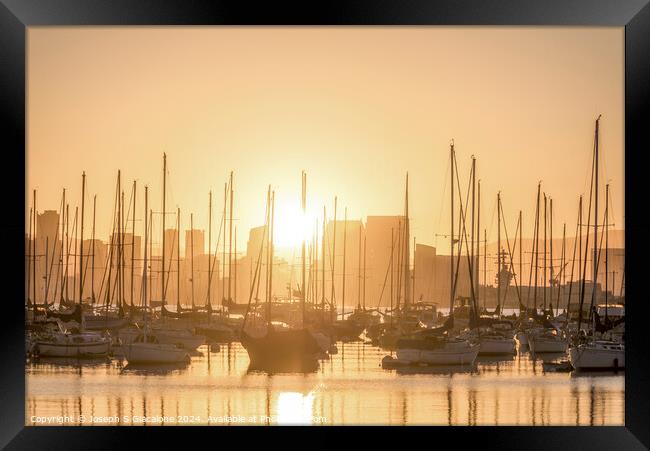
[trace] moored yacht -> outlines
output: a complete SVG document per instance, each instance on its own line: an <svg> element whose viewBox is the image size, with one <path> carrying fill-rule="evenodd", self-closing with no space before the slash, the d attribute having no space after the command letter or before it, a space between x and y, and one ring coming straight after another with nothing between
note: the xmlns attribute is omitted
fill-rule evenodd
<svg viewBox="0 0 650 451"><path fill-rule="evenodd" d="M625 347L624 343L602 340L597 340L585 344L581 344L570 348L569 353L570 362L574 368L579 370L598 369L621 369L625 368Z"/></svg>

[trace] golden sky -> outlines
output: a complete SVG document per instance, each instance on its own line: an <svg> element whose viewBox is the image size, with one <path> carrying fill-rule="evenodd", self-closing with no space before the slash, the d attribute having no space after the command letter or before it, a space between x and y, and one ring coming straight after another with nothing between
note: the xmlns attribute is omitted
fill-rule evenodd
<svg viewBox="0 0 650 451"><path fill-rule="evenodd" d="M555 231L566 221L568 231L574 231L578 194L588 195L594 120L601 113L601 189L610 180L614 228L623 228L624 29L620 27L192 27L32 27L28 28L27 190L38 189L38 210L59 208L62 187L67 187L72 211L80 198L82 169L86 171L89 213L94 192L98 195L97 235L102 239L109 235L116 171L121 168L128 202L131 180L138 179L138 217L143 217L143 184L149 184L151 208L161 211L162 153L168 154L168 210L181 206L183 228L189 227L189 212L194 212L195 228L207 228L208 190L213 189L213 233L216 237L222 207L223 186L230 170L235 170L235 213L240 249L244 249L249 228L263 224L266 185L276 189L276 221L288 227L300 208L300 170L307 170L309 216L320 215L325 202L331 219L334 195L339 196L339 219L347 205L349 218L403 213L405 172L410 174L412 233L420 243L437 244L445 254L449 242L435 234L448 234L449 196L448 157L450 139L455 139L460 175L466 181L472 154L477 157L478 176L482 181L482 228L487 226L489 239L496 239L496 194L500 189L510 234L514 235L517 210L524 209L524 236L531 236L537 181L554 201Z"/></svg>

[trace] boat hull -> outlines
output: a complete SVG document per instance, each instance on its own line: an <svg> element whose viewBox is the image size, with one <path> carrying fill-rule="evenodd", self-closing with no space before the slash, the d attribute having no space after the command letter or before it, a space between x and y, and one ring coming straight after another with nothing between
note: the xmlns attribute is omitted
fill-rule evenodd
<svg viewBox="0 0 650 451"><path fill-rule="evenodd" d="M560 339L556 340L552 339L540 339L536 337L529 340L529 347L531 352L536 354L543 353L565 353L568 347L568 344L566 340Z"/></svg>
<svg viewBox="0 0 650 451"><path fill-rule="evenodd" d="M190 361L189 355L185 349L166 344L134 343L124 346L124 356L129 363L178 363Z"/></svg>
<svg viewBox="0 0 650 451"><path fill-rule="evenodd" d="M317 365L317 359L322 353L322 349L317 340L308 330L291 330L273 331L262 336L254 337L243 331L241 341L249 356L251 369L258 369L299 370L303 368L312 368L314 363Z"/></svg>
<svg viewBox="0 0 650 451"><path fill-rule="evenodd" d="M110 347L110 340L103 340L98 342L88 343L55 343L43 341L36 341L33 349L39 356L50 357L91 357L104 356L108 354Z"/></svg>
<svg viewBox="0 0 650 451"><path fill-rule="evenodd" d="M438 349L398 348L396 353L398 360L412 364L437 365L470 365L474 363L479 352L479 345L455 346L447 345Z"/></svg>
<svg viewBox="0 0 650 451"><path fill-rule="evenodd" d="M510 355L516 353L516 343L514 339L502 338L504 339L481 338L480 345L479 355Z"/></svg>
<svg viewBox="0 0 650 451"><path fill-rule="evenodd" d="M624 349L619 350L592 348L581 345L576 347L572 347L569 351L569 355L572 366L576 369L582 370L625 369L625 353Z"/></svg>
<svg viewBox="0 0 650 451"><path fill-rule="evenodd" d="M151 333L157 337L159 343L164 344L180 345L182 347L187 350L195 350L200 346L205 343L206 340L204 336L184 333L172 329L170 330L158 330L154 329Z"/></svg>

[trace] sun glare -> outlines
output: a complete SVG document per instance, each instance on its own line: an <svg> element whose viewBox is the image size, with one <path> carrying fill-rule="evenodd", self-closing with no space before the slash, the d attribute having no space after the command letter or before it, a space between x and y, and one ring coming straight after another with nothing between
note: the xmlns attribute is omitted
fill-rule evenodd
<svg viewBox="0 0 650 451"><path fill-rule="evenodd" d="M275 246L281 248L298 248L302 243L303 239L309 240L311 235L311 229L309 225L314 223L309 220L309 217L303 214L298 204L281 204L276 206L274 228L274 236L273 241Z"/></svg>
<svg viewBox="0 0 650 451"><path fill-rule="evenodd" d="M277 405L277 421L279 425L288 425L311 424L313 415L313 403L314 397L312 393L306 395L296 392L284 392L279 394Z"/></svg>

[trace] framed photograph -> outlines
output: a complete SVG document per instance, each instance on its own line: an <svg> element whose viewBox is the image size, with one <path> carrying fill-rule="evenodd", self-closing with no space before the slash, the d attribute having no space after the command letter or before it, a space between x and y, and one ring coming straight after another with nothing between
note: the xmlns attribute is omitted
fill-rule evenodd
<svg viewBox="0 0 650 451"><path fill-rule="evenodd" d="M308 435L328 426L436 426L435 439L467 437L505 449L645 449L650 446L644 294L640 274L646 241L644 162L649 94L650 10L647 1L483 2L330 3L313 7L249 6L227 2L131 2L3 0L0 9L0 85L6 145L4 234L9 251L2 379L3 422L0 443L8 449L117 449L147 425L157 432L148 436L169 446L169 434L212 434L211 426L308 426Z"/></svg>

